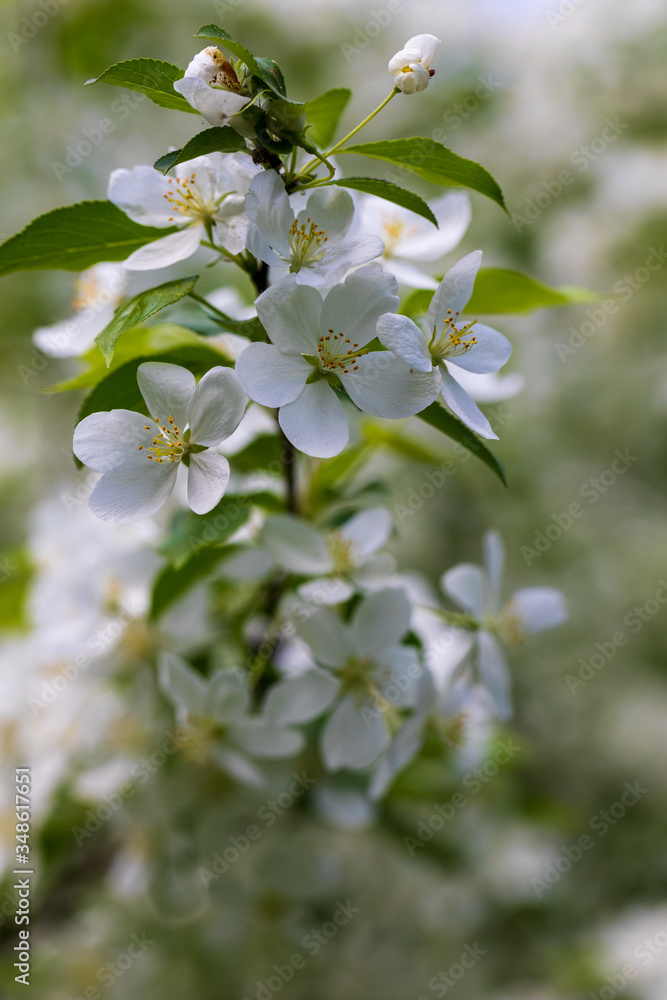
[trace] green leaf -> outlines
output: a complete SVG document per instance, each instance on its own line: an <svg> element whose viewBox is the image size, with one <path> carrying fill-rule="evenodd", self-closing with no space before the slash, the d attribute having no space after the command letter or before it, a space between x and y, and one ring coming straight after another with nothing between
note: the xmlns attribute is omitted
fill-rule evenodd
<svg viewBox="0 0 667 1000"><path fill-rule="evenodd" d="M209 366L232 364L233 358L217 343L186 328L175 324L163 323L152 327L144 327L121 334L116 345L113 361L108 369L99 349L95 346L81 359L88 365L87 369L74 377L45 388L46 393L91 389L129 361L139 358L143 360L172 360L179 357L193 357L202 361L209 360Z"/></svg>
<svg viewBox="0 0 667 1000"><path fill-rule="evenodd" d="M603 297L594 292L581 288L554 288L541 283L527 275L512 270L496 268L480 269L475 283L473 293L465 311L469 313L485 314L518 313L530 312L542 308L561 307L599 300Z"/></svg>
<svg viewBox="0 0 667 1000"><path fill-rule="evenodd" d="M567 306L602 300L603 296L590 290L574 287L553 288L537 281L529 276L512 270L495 268L481 268L477 275L471 299L464 309L465 313L478 315L493 314L528 313L539 309ZM410 294L400 311L411 317L427 313L433 293L429 290L419 289Z"/></svg>
<svg viewBox="0 0 667 1000"><path fill-rule="evenodd" d="M101 82L136 91L146 95L156 104L164 108L199 114L173 87L174 82L183 77L184 71L171 63L150 58L137 58L116 63L103 72L99 77L86 81L86 86Z"/></svg>
<svg viewBox="0 0 667 1000"><path fill-rule="evenodd" d="M316 145L323 149L329 145L334 137L340 118L350 99L352 92L346 88L336 88L327 91L307 103L305 107L306 119L307 124L311 126L310 135Z"/></svg>
<svg viewBox="0 0 667 1000"><path fill-rule="evenodd" d="M159 549L175 569L181 569L190 559L194 559L206 549L223 545L249 518L252 504L248 498L243 496L230 495L224 497L211 511L203 515L197 515L190 511L182 511L175 517L170 536Z"/></svg>
<svg viewBox="0 0 667 1000"><path fill-rule="evenodd" d="M206 548L177 569L168 564L160 573L154 583L150 612L150 618L156 619L172 604L185 594L190 588L202 581L212 573L227 554L226 547L220 546Z"/></svg>
<svg viewBox="0 0 667 1000"><path fill-rule="evenodd" d="M407 209L421 216L438 227L437 220L426 202L419 196L392 183L378 179L368 178L344 178L332 183L337 186L357 190L378 197Z"/></svg>
<svg viewBox="0 0 667 1000"><path fill-rule="evenodd" d="M255 61L262 71L262 80L271 80L274 91L280 95L283 99L286 98L286 88L283 74L277 63L272 59L265 57L255 57Z"/></svg>
<svg viewBox="0 0 667 1000"><path fill-rule="evenodd" d="M23 231L11 237L0 246L0 276L22 270L58 269L81 271L100 262L125 260L133 251L175 231L174 227L166 228L144 227L130 220L122 211L109 201L89 201L54 210L33 220Z"/></svg>
<svg viewBox="0 0 667 1000"><path fill-rule="evenodd" d="M484 167L473 161L462 158L431 138L411 137L355 145L342 148L337 154L358 154L406 168L423 179L441 186L463 187L480 192L493 200L506 211L503 195L497 183Z"/></svg>
<svg viewBox="0 0 667 1000"><path fill-rule="evenodd" d="M216 152L224 152L245 151L247 147L244 139L228 125L223 127L213 127L201 132L188 141L183 148L169 152L160 157L154 164L154 168L165 174L174 166L200 156Z"/></svg>
<svg viewBox="0 0 667 1000"><path fill-rule="evenodd" d="M428 424L454 440L475 455L499 477L505 486L507 486L504 468L502 464L474 433L467 428L464 423L436 402L415 415Z"/></svg>
<svg viewBox="0 0 667 1000"><path fill-rule="evenodd" d="M113 319L95 339L95 342L102 353L108 367L112 361L117 339L123 333L134 328L162 309L178 301L191 292L199 276L193 276L168 282L139 294L126 302L117 309Z"/></svg>
<svg viewBox="0 0 667 1000"><path fill-rule="evenodd" d="M242 336L252 341L267 341L268 338L265 330L258 317L254 317L246 320L236 320L219 310L207 314L207 318L209 319L225 332L227 332Z"/></svg>
<svg viewBox="0 0 667 1000"><path fill-rule="evenodd" d="M251 75L257 78L277 96L291 104L299 104L290 100L286 97L284 79L282 73L276 63L272 60L260 57L256 59L250 51L236 41L224 30L213 24L209 24L202 27L194 36L217 42L243 62L248 68Z"/></svg>
<svg viewBox="0 0 667 1000"><path fill-rule="evenodd" d="M282 463L280 459L281 449L281 444L277 434L261 434L233 456L235 472L248 472L260 469L265 470L271 468L276 468L278 474L282 469Z"/></svg>

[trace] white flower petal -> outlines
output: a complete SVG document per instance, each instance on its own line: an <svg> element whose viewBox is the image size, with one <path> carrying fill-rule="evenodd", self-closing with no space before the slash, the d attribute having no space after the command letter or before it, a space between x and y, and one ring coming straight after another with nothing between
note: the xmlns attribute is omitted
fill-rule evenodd
<svg viewBox="0 0 667 1000"><path fill-rule="evenodd" d="M441 578L441 586L445 594L467 612L479 619L483 618L489 606L489 587L487 575L481 567L467 562L456 566L443 574Z"/></svg>
<svg viewBox="0 0 667 1000"><path fill-rule="evenodd" d="M197 514L204 514L213 509L223 496L228 484L230 473L229 462L225 457L210 450L190 455L187 482L187 497L190 508Z"/></svg>
<svg viewBox="0 0 667 1000"><path fill-rule="evenodd" d="M246 239L249 223L244 210L245 199L238 195L228 195L215 217L213 229L214 242L223 247L232 254L242 253L246 246Z"/></svg>
<svg viewBox="0 0 667 1000"><path fill-rule="evenodd" d="M320 262L300 267L296 274L297 283L305 283L319 286L326 285L333 285L345 276L350 269L366 263L381 256L385 246L377 236L353 236L346 239L338 245L326 250Z"/></svg>
<svg viewBox="0 0 667 1000"><path fill-rule="evenodd" d="M250 786L260 788L266 784L266 780L260 770L243 755L226 746L216 746L212 752L212 756L222 769L239 781Z"/></svg>
<svg viewBox="0 0 667 1000"><path fill-rule="evenodd" d="M377 334L382 344L404 361L408 365L418 371L429 372L433 371L433 365L425 337L417 325L406 316L388 313L380 317L377 324Z"/></svg>
<svg viewBox="0 0 667 1000"><path fill-rule="evenodd" d="M477 635L477 662L481 681L493 700L499 719L508 719L512 713L510 694L510 677L504 653L494 636L482 629Z"/></svg>
<svg viewBox="0 0 667 1000"><path fill-rule="evenodd" d="M563 594L556 589L547 587L522 588L512 596L508 609L511 614L517 614L521 619L519 628L528 633L535 633L558 626L568 619L568 612Z"/></svg>
<svg viewBox="0 0 667 1000"><path fill-rule="evenodd" d="M376 800L382 797L391 784L394 778L417 754L423 741L423 729L424 721L421 716L413 716L402 727L392 741L386 753L380 761L369 785L369 795L371 799Z"/></svg>
<svg viewBox="0 0 667 1000"><path fill-rule="evenodd" d="M88 307L65 320L49 326L38 328L33 334L33 341L40 351L50 357L72 357L80 354L91 348L96 337L113 318L115 310L113 304L100 307Z"/></svg>
<svg viewBox="0 0 667 1000"><path fill-rule="evenodd" d="M167 424L168 417L172 416L176 425L182 431L186 427L188 405L195 389L195 377L188 369L175 364L160 362L145 362L138 366L137 377L139 387L150 414L162 424Z"/></svg>
<svg viewBox="0 0 667 1000"><path fill-rule="evenodd" d="M519 394L525 388L525 379L521 374L515 373L504 375L498 375L494 373L478 374L468 372L459 367L453 366L450 373L475 402L482 403L491 403L505 401Z"/></svg>
<svg viewBox="0 0 667 1000"><path fill-rule="evenodd" d="M420 667L418 652L414 647L402 646L397 646L386 651L382 656L382 666L390 670L388 676L381 676L379 683L380 692L388 701L400 707L414 707L417 701L419 677L422 671Z"/></svg>
<svg viewBox="0 0 667 1000"><path fill-rule="evenodd" d="M212 87L198 76L185 76L174 83L174 89L184 97L211 125L218 126L224 125L233 116L243 109L248 103L248 98L216 87Z"/></svg>
<svg viewBox="0 0 667 1000"><path fill-rule="evenodd" d="M187 417L193 443L207 446L214 446L227 438L235 431L244 415L247 399L232 368L218 366L210 370L201 378L188 404Z"/></svg>
<svg viewBox="0 0 667 1000"><path fill-rule="evenodd" d="M391 514L385 508L374 508L357 513L342 526L339 533L353 542L353 555L358 552L362 557L366 557L375 552L385 544L391 534L392 524Z"/></svg>
<svg viewBox="0 0 667 1000"><path fill-rule="evenodd" d="M124 266L129 270L154 270L161 269L188 258L196 252L202 239L206 238L206 233L204 225L189 225L178 231L146 245L133 252L124 262Z"/></svg>
<svg viewBox="0 0 667 1000"><path fill-rule="evenodd" d="M296 400L282 406L279 411L279 423L285 434L294 446L307 455L326 458L339 454L347 444L349 433L347 418L342 405L335 392L324 380L306 385Z"/></svg>
<svg viewBox="0 0 667 1000"><path fill-rule="evenodd" d="M349 193L341 188L337 187L325 187L310 194L306 208L301 211L296 219L300 228L305 225L308 233L310 224L307 219L312 220L318 230L325 232L329 245L339 242L347 234L354 216L354 203Z"/></svg>
<svg viewBox="0 0 667 1000"><path fill-rule="evenodd" d="M264 711L268 717L278 724L305 723L320 716L331 704L338 694L340 683L327 672L317 669L310 669L296 676L280 682L271 688L264 703Z"/></svg>
<svg viewBox="0 0 667 1000"><path fill-rule="evenodd" d="M334 611L327 607L323 607L311 612L307 617L297 616L296 627L299 634L309 646L316 660L321 664L328 667L338 667L343 665L349 657L353 655L354 650L348 630Z"/></svg>
<svg viewBox="0 0 667 1000"><path fill-rule="evenodd" d="M148 418L136 412L123 409L92 413L79 423L74 432L73 441L73 452L81 462L98 472L105 472L118 466L137 455L140 445L146 449L151 445L154 434L153 429L147 430Z"/></svg>
<svg viewBox="0 0 667 1000"><path fill-rule="evenodd" d="M389 744L390 738L382 713L370 705L361 706L363 713L357 709L353 696L347 695L336 708L327 722L322 735L322 753L326 766L331 770L337 770L344 767L360 770L372 765Z"/></svg>
<svg viewBox="0 0 667 1000"><path fill-rule="evenodd" d="M272 286L260 295L256 301L257 314L273 343L284 352L316 355L318 342L324 321L322 317L323 306L321 295L314 289L296 285L296 275L289 275Z"/></svg>
<svg viewBox="0 0 667 1000"><path fill-rule="evenodd" d="M369 593L383 588L387 585L388 579L396 572L396 559L387 553L381 553L369 559L361 566L356 568L351 575L357 590Z"/></svg>
<svg viewBox="0 0 667 1000"><path fill-rule="evenodd" d="M331 289L325 299L321 313L321 332L325 334L332 328L336 334L341 333L353 343L363 347L375 338L378 319L385 313L394 313L398 307L397 285L394 277L383 271L379 264L374 263L360 269L347 277L345 281Z"/></svg>
<svg viewBox="0 0 667 1000"><path fill-rule="evenodd" d="M251 156L242 152L237 152L224 155L220 154L220 166L218 172L224 190L234 191L244 196L248 194L253 178L263 171L262 167L254 163ZM244 199L244 213L245 211L245 197Z"/></svg>
<svg viewBox="0 0 667 1000"><path fill-rule="evenodd" d="M251 343L240 355L236 363L236 374L239 382L249 397L265 406L277 407L290 403L299 396L304 388L306 380L314 369L299 355L282 353L276 346L263 343Z"/></svg>
<svg viewBox="0 0 667 1000"><path fill-rule="evenodd" d="M362 410L372 415L389 419L400 419L413 415L426 407L437 398L440 388L440 376L437 368L430 372L411 371L407 364L390 352L373 352L360 358L354 363L359 369L340 374L340 378L352 401Z"/></svg>
<svg viewBox="0 0 667 1000"><path fill-rule="evenodd" d="M464 354L455 356L451 360L451 364L474 373L482 374L495 372L506 363L512 352L512 345L506 337L494 329L477 322L469 333L478 341Z"/></svg>
<svg viewBox="0 0 667 1000"><path fill-rule="evenodd" d="M214 46L209 46L195 55L188 65L185 71L185 77L198 77L208 83L212 78L218 74L225 64L226 60L221 51Z"/></svg>
<svg viewBox="0 0 667 1000"><path fill-rule="evenodd" d="M346 601L355 593L355 587L342 578L331 576L316 578L298 587L298 595L304 600L317 605L336 605Z"/></svg>
<svg viewBox="0 0 667 1000"><path fill-rule="evenodd" d="M272 267L283 267L283 258L273 251L257 225L253 222L249 221L246 232L246 247L251 254Z"/></svg>
<svg viewBox="0 0 667 1000"><path fill-rule="evenodd" d="M448 308L454 316L457 311L461 313L471 297L476 276L482 261L482 251L474 251L456 263L445 275L432 299L428 312L428 326L430 330L436 329L440 333Z"/></svg>
<svg viewBox="0 0 667 1000"><path fill-rule="evenodd" d="M171 494L176 481L177 472L179 463L160 463L148 460L143 453L104 473L94 488L89 499L89 506L92 512L102 520L127 523L137 521L152 515L164 504Z"/></svg>
<svg viewBox="0 0 667 1000"><path fill-rule="evenodd" d="M395 75L394 80L395 86L404 93L408 95L424 91L428 87L430 80L430 74L427 68L419 63L410 61L407 64L406 70Z"/></svg>
<svg viewBox="0 0 667 1000"><path fill-rule="evenodd" d="M170 652L162 651L158 657L158 673L159 685L162 691L176 708L180 708L192 716L201 717L206 714L208 687L205 680L191 668L189 664L179 656Z"/></svg>
<svg viewBox="0 0 667 1000"><path fill-rule="evenodd" d="M302 748L304 740L302 734L294 730L283 728L270 720L260 717L249 717L231 725L229 731L230 739L240 748L253 756L264 758L279 758L291 756L296 753Z"/></svg>
<svg viewBox="0 0 667 1000"><path fill-rule="evenodd" d="M406 42L403 48L390 60L389 67L390 73L399 70L406 61L412 61L423 62L428 69L441 42L436 36L423 33L412 37Z"/></svg>
<svg viewBox="0 0 667 1000"><path fill-rule="evenodd" d="M261 539L264 546L270 554L279 564L296 573L307 575L327 573L332 569L332 560L326 549L323 537L308 522L289 515L278 515L267 518L262 529Z"/></svg>
<svg viewBox="0 0 667 1000"><path fill-rule="evenodd" d="M439 223L437 230L430 224L416 235L412 237L407 236L394 247L393 252L396 256L412 261L437 261L458 246L470 224L472 212L469 195L463 191L456 191L444 195L428 204Z"/></svg>
<svg viewBox="0 0 667 1000"><path fill-rule="evenodd" d="M399 283L409 287L435 290L438 286L436 279L431 276L426 274L416 267L397 258L385 256L383 259L383 264L384 268L387 272L392 273Z"/></svg>
<svg viewBox="0 0 667 1000"><path fill-rule="evenodd" d="M449 372L445 364L441 364L439 368L441 376L442 395L450 409L470 428L484 438L497 440L498 438L487 419L474 402Z"/></svg>
<svg viewBox="0 0 667 1000"><path fill-rule="evenodd" d="M228 723L243 715L248 709L250 702L250 696L246 679L238 670L230 669L222 669L213 674L209 682L206 703L206 713L220 723Z"/></svg>
<svg viewBox="0 0 667 1000"><path fill-rule="evenodd" d="M381 657L387 651L397 646L409 628L411 613L411 605L403 590L396 588L388 588L368 596L360 603L355 611L350 628L355 650L360 656Z"/></svg>
<svg viewBox="0 0 667 1000"><path fill-rule="evenodd" d="M272 249L285 259L290 258L291 250L288 237L290 229L295 219L282 178L274 170L265 170L252 180L246 202L246 211L250 221L258 227L262 235Z"/></svg>
<svg viewBox="0 0 667 1000"><path fill-rule="evenodd" d="M164 195L169 194L170 185L167 178L152 166L139 165L130 170L124 168L115 170L110 175L108 187L108 199L112 202L134 221L142 225L163 228L173 225L169 218L174 214Z"/></svg>

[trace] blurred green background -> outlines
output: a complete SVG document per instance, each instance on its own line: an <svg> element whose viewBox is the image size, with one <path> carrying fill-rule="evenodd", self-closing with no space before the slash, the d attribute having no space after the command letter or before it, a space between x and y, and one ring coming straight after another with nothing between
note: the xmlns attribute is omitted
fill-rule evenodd
<svg viewBox="0 0 667 1000"><path fill-rule="evenodd" d="M616 296L613 315L591 305L495 321L516 346L509 368L527 378L523 394L493 407L510 484L506 492L478 462L462 462L447 486L398 526L393 550L404 566L437 576L456 561L479 561L481 532L499 527L507 543L509 585L560 587L572 612L569 624L513 657L516 717L500 736L514 739L522 751L412 858L402 839L461 788L461 775L442 767L421 767L399 782L372 825L356 831L336 830L308 803L288 811L238 863L204 890L196 871L252 821L264 799L180 762L161 771L77 852L61 845L84 808L66 794L45 828L39 918L33 927L35 996L48 1000L82 997L88 987L125 1000L264 1000L278 993L289 1000L415 1000L448 995L461 1000L574 1000L580 998L663 1000L667 994L667 711L665 607L653 600L667 574L666 468L667 364L664 352L667 220L666 9L658 0L550 0L403 0L389 15L385 0L150 2L146 0L33 0L0 8L2 193L0 230L5 238L43 211L79 200L104 197L110 169L148 162L190 137L193 121L145 102L119 103L126 91L81 85L119 59L147 54L185 66L199 46L190 36L201 24L216 22L257 53L273 56L284 69L290 96L305 100L331 86L351 86L356 94L342 124L352 126L388 92L387 59L416 31L432 32L442 39L433 84L423 96L397 100L363 138L445 131L444 144L486 165L503 187L511 218L473 194L473 223L459 254L482 247L487 265L517 268L551 284L577 284ZM76 367L54 360L38 371L30 337L34 328L67 315L74 276L53 271L2 279L1 551L21 547L29 506L74 475L68 446L79 400L38 391ZM595 845L541 893L532 885L587 832ZM68 151L105 117L114 121L113 133L64 174ZM392 457L393 505L424 480L423 466ZM302 942L349 900L358 912L314 953ZM627 782L647 790L603 835L590 822L621 799ZM127 952L132 933L153 942L128 968L99 981L98 970ZM8 995L21 995L13 981L10 932L1 959ZM296 952L307 958L287 983L278 973ZM127 717L141 749L140 699ZM464 948L481 955L457 980ZM550 541L538 555L526 555L540 533ZM618 451L628 456L623 472L611 471ZM584 511L563 531L571 503ZM591 680L573 684L584 660ZM562 170L574 178L558 192ZM168 717L150 722L164 733Z"/></svg>

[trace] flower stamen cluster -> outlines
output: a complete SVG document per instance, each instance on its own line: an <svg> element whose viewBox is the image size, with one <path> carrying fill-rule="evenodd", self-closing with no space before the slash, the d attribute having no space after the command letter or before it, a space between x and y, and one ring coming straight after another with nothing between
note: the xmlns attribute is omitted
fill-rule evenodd
<svg viewBox="0 0 667 1000"><path fill-rule="evenodd" d="M355 549L354 540L337 531L332 531L327 533L325 540L326 549L333 562L333 572L337 574L347 574L353 570L359 563L359 557Z"/></svg>
<svg viewBox="0 0 667 1000"><path fill-rule="evenodd" d="M411 226L403 219L396 214L392 214L384 217L382 221L382 235L385 245L385 254L390 254L397 245L404 239L410 239L418 235L420 231L420 227L415 225Z"/></svg>
<svg viewBox="0 0 667 1000"><path fill-rule="evenodd" d="M385 714L391 714L393 707L389 701L381 693L378 682L381 674L390 672L381 667L370 657L351 656L344 665L335 672L341 683L340 695L351 694L358 708L370 701L374 708Z"/></svg>
<svg viewBox="0 0 667 1000"><path fill-rule="evenodd" d="M457 327L460 310L452 314L451 309L447 309L442 329L439 334L434 326L432 339L429 344L429 350L434 364L439 364L447 358L457 357L465 354L478 343L476 337L468 335L478 321L475 320L463 327Z"/></svg>
<svg viewBox="0 0 667 1000"><path fill-rule="evenodd" d="M290 268L290 272L298 272L302 266L309 266L321 260L324 255L325 249L324 245L329 241L325 229L317 229L317 224L308 217L305 223L300 226L296 218L289 229L288 240L292 253L291 257L292 261Z"/></svg>
<svg viewBox="0 0 667 1000"><path fill-rule="evenodd" d="M211 223L228 193L226 192L216 199L207 198L196 184L196 176L194 172L189 177L173 178L168 178L169 190L163 196L178 215ZM173 215L167 221L172 222L177 221Z"/></svg>
<svg viewBox="0 0 667 1000"><path fill-rule="evenodd" d="M188 450L188 446L181 436L181 432L174 422L174 418L170 415L168 419L169 426L161 424L158 417L153 418L161 433L152 439L152 445L147 448L147 458L161 463L167 461L180 461ZM152 429L150 425L143 425L147 431ZM145 446L139 445L137 450L143 450Z"/></svg>
<svg viewBox="0 0 667 1000"><path fill-rule="evenodd" d="M352 370L358 370L359 366L351 364L362 356L370 352L367 348L359 348L359 344L352 342L350 338L345 338L343 333L334 334L333 329L329 329L327 336L320 336L317 347L321 370L334 371L338 369L347 374ZM345 343L351 345L351 350L339 352Z"/></svg>

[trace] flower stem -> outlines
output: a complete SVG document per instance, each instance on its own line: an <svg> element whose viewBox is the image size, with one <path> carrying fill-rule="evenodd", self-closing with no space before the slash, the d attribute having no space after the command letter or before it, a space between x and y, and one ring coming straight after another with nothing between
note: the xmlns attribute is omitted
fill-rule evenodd
<svg viewBox="0 0 667 1000"><path fill-rule="evenodd" d="M279 433L281 444L281 457L284 469L287 497L287 508L290 513L294 514L298 514L298 497L297 492L296 469L297 454L293 444L286 436L280 424L278 422ZM276 420L278 420L277 410L276 412Z"/></svg>
<svg viewBox="0 0 667 1000"><path fill-rule="evenodd" d="M227 320L229 318L226 314L216 307L205 298L193 291L188 293L190 298L192 298L223 319Z"/></svg>
<svg viewBox="0 0 667 1000"><path fill-rule="evenodd" d="M326 153L327 158L337 151L351 138L370 122L379 112L383 110L394 97L400 92L395 86L385 100L359 124L349 133Z"/></svg>
<svg viewBox="0 0 667 1000"><path fill-rule="evenodd" d="M327 159L345 145L348 141L371 121L378 113L382 111L395 96L400 92L398 88L394 87L388 96L383 100L379 106L375 109L349 133L329 150L323 156ZM307 173L312 167L317 165L318 159L315 158L309 161L299 172L292 181L292 185Z"/></svg>

